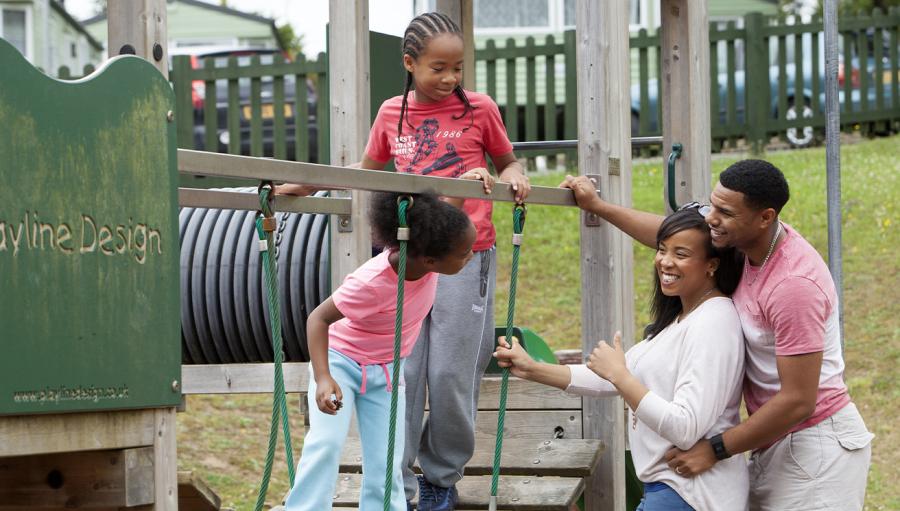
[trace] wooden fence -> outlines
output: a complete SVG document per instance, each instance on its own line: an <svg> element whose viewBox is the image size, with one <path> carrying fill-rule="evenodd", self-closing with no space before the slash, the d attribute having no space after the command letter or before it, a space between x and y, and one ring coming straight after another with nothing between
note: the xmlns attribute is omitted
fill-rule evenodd
<svg viewBox="0 0 900 511"><path fill-rule="evenodd" d="M243 67L232 59L226 67L216 67L210 58L201 69L192 69L189 57L176 57L171 74L177 98L179 147L328 163L328 114L327 57L321 53L316 61L283 62L280 58L271 64L260 64L258 59ZM792 24L751 12L738 23L710 24L711 130L714 150L741 140L759 150L776 135L799 147L816 143L824 130L824 40L822 19ZM559 37L549 36L540 41L530 37L523 43L508 38L501 47L492 39L476 51L476 89L492 96L500 106L511 141L575 139L577 126L574 30ZM859 127L865 132L891 132L900 127L900 64L898 39L900 8L884 13L876 10L871 16L841 19L839 27L842 63L841 82L841 124L847 130ZM660 135L661 111L657 101L661 96L659 35L642 30L631 38L632 66L632 136ZM318 94L309 112L306 82L311 79ZM293 98L285 99L285 81L293 83ZM564 152L549 150L531 150L523 156ZM241 93L241 80L250 80L249 95ZM264 90L271 90L271 98L262 98ZM310 140L316 140L314 152Z"/></svg>

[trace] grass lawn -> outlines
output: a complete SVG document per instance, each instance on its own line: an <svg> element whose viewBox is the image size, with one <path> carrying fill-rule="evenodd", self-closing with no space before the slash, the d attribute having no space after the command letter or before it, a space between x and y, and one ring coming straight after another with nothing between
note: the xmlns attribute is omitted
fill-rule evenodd
<svg viewBox="0 0 900 511"><path fill-rule="evenodd" d="M853 397L872 432L876 433L866 510L900 510L900 429L894 424L900 388L894 371L900 361L900 278L900 258L894 248L900 245L898 206L900 199L900 136L842 146L843 221L846 379ZM224 505L240 509L252 509L263 466L271 398L263 396L189 397L186 413L179 414L179 467L199 472L222 498ZM517 322L540 333L554 349L580 347L580 290L578 234L578 212L573 208L531 206L521 255L516 314ZM781 217L801 232L822 254L827 254L826 180L824 148L770 153L767 158L786 173L793 195ZM634 207L662 213L662 163L659 159L639 162L633 168ZM634 245L636 332L648 322L648 307L652 277L652 250ZM499 205L494 217L498 230L499 258L497 319L506 316L504 293L508 287L511 217L507 205ZM269 502L276 502L288 488L283 453L279 456L270 488ZM717 155L711 164L714 177L738 158ZM556 186L562 179L561 173L533 177L535 185ZM293 413L296 459L302 445L299 413ZM298 410L295 396L292 411Z"/></svg>

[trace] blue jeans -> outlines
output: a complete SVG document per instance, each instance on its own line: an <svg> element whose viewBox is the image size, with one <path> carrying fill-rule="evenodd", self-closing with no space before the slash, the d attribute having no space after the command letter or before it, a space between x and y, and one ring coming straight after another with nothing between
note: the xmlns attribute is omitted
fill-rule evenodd
<svg viewBox="0 0 900 511"><path fill-rule="evenodd" d="M322 413L315 402L316 386L311 364L308 396L310 415L310 428L305 438L294 485L285 502L287 511L320 511L331 510L342 449L350 427L351 417L355 409L363 454L362 464L363 478L360 494L360 511L381 511L383 506L391 394L387 389L387 380L381 365L367 365L365 394L361 392L363 372L359 364L337 351L329 350L329 368L332 376L340 386L343 393L343 408L334 416ZM406 511L401 468L404 440L405 389L400 387L398 399L391 507L395 511ZM392 364L386 364L388 374L392 374ZM403 374L402 360L399 374Z"/></svg>
<svg viewBox="0 0 900 511"><path fill-rule="evenodd" d="M695 511L686 501L684 501L678 493L666 484L661 482L653 482L651 483L644 483L644 495L635 511Z"/></svg>

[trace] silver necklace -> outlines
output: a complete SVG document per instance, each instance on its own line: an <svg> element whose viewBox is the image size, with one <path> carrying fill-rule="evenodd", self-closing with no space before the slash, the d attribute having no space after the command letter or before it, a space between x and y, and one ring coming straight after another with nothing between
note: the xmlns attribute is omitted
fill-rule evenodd
<svg viewBox="0 0 900 511"><path fill-rule="evenodd" d="M778 239L782 232L783 231L782 224L779 222L776 229L776 232L771 241L766 255L763 260L758 270L754 276L753 281L749 284L752 286L756 281L759 277L772 254ZM748 268L749 264L749 257L745 269L745 277L749 270Z"/></svg>
<svg viewBox="0 0 900 511"><path fill-rule="evenodd" d="M698 307L703 302L705 298L713 292L717 287L713 286L702 295L698 300L696 304L691 307L691 309L681 315L682 316L678 319L678 323L682 321Z"/></svg>

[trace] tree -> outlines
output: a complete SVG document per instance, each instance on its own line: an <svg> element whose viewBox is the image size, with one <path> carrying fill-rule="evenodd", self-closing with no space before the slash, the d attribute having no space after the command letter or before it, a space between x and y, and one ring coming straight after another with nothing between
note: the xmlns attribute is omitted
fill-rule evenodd
<svg viewBox="0 0 900 511"><path fill-rule="evenodd" d="M92 4L92 10L94 14L93 15L105 14L107 11L107 0L93 0Z"/></svg>
<svg viewBox="0 0 900 511"><path fill-rule="evenodd" d="M295 32L291 24L286 22L282 25L276 27L279 46L286 51L291 58L295 58L298 53L302 52L302 35L298 36Z"/></svg>

